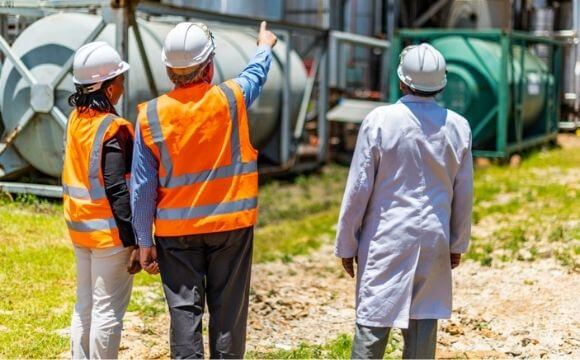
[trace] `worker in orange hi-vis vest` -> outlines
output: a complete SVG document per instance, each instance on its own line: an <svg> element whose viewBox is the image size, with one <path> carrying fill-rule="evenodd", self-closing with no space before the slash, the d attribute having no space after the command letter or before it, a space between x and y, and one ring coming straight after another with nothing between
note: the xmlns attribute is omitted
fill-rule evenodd
<svg viewBox="0 0 580 360"><path fill-rule="evenodd" d="M256 55L237 78L213 86L215 43L211 32L205 24L184 22L177 25L166 37L162 55L170 79L176 85L174 90L139 106L131 184L134 227L141 250L141 266L152 275L160 271L171 318L170 344L172 358L203 357L202 317L207 299L209 315L210 358L244 358L254 225L257 219L257 198L258 192L257 151L250 142L247 109L259 94L266 80L271 61L271 49L276 43L276 36L266 29L266 22L261 24ZM155 234L155 248L152 233L153 225Z"/></svg>
<svg viewBox="0 0 580 360"><path fill-rule="evenodd" d="M128 304L132 287L133 275L140 270L139 255L132 227L129 194L127 182L130 171L133 140L133 128L131 124L118 116L114 107L123 93L124 74L129 68L116 51L105 42L93 42L83 46L74 55L73 70L76 92L70 96L69 102L74 109L68 121L65 142L64 166L62 175L65 218L74 247L77 271L77 297L71 325L71 353L73 359L86 358L117 358L121 336L122 320Z"/></svg>

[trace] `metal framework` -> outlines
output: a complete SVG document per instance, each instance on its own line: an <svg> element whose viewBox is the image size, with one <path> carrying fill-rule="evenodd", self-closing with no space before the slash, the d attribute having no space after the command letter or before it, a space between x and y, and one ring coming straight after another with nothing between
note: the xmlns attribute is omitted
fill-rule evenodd
<svg viewBox="0 0 580 360"><path fill-rule="evenodd" d="M283 92L279 142L280 165L263 171L279 172L297 168L314 168L328 160L328 129L326 116L329 99L329 63L337 64L337 53L329 51L330 42L337 43L345 42L388 50L390 42L368 37L340 32L332 32L324 28L294 24L283 21L269 21L269 25L286 43ZM128 47L129 31L133 31L139 53L143 62L148 85L152 98L159 94L143 43L137 17L178 16L186 19L191 18L245 26L256 26L260 19L249 17L227 15L209 11L176 7L148 1L122 0L99 0L95 1L73 0L51 0L45 1L17 0L11 2L10 7L0 3L0 14L16 14L33 17L42 17L59 11L98 12L102 15L102 20L83 42L85 44L95 40L108 24L116 24L115 32L117 48L123 58L128 58ZM64 131L68 118L55 102L55 90L72 69L73 57L69 58L58 75L48 84L40 84L23 62L11 49L8 43L0 35L0 51L30 85L31 89L31 106L13 129L5 129L5 133L0 137L0 156L12 144L15 139L29 123L36 113L49 113ZM310 49L313 53L313 67L309 76L301 105L296 127L292 130L290 108L292 76L290 72L290 60L293 34L306 34L315 38ZM309 164L299 163L297 145L302 140L306 120L316 118L316 133L317 139L315 161ZM30 192L46 196L61 197L61 192L58 187L2 182L0 186L0 190L18 192ZM309 104L316 99L316 115L309 111ZM123 113L128 114L129 102L125 101L121 104ZM387 51L384 51L384 64L388 61ZM128 73L125 86L128 91ZM383 83L385 90L387 85Z"/></svg>
<svg viewBox="0 0 580 360"><path fill-rule="evenodd" d="M401 30L393 40L392 47L392 65L397 63L396 57L400 52L404 43L417 43L421 41L431 41L440 37L455 36L467 38L474 38L496 42L501 45L501 51L499 75L500 79L494 90L497 105L488 111L487 115L482 119L478 119L477 125L472 130L474 139L487 126L491 123L495 124L496 134L496 141L493 149L473 149L474 156L497 158L507 158L512 154L540 144L547 143L556 139L560 114L559 99L561 91L561 83L562 43L551 38L534 36L521 32L508 32L500 30L455 30L423 29L421 30ZM521 51L518 58L514 53L514 45L519 45L525 47L531 44L544 44L552 47L553 59L550 68L551 72L554 76L554 86L548 88L546 95L546 106L542 119L542 128L529 136L524 137L524 129L522 97L524 92L524 71L520 72L520 79L515 79L510 83L509 74L515 74L513 67L514 59L523 67L526 51ZM390 83L390 101L395 102L400 95L398 78L393 76ZM515 134L515 138L512 142L507 138L511 130ZM510 98L514 100L510 107Z"/></svg>
<svg viewBox="0 0 580 360"><path fill-rule="evenodd" d="M332 77L338 78L331 82L342 88L346 87L345 71L346 72L344 59L341 58L339 45L345 43L374 48L378 48L382 50L382 65L380 74L381 92L384 100L386 100L388 88L388 80L389 56L390 42L388 41L350 33L338 31L330 31L330 39L329 50L331 54L331 58L330 65Z"/></svg>

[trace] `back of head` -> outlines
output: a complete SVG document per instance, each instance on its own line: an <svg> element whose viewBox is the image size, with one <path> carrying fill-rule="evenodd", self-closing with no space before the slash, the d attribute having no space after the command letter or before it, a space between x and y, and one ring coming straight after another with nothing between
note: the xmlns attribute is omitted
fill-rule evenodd
<svg viewBox="0 0 580 360"><path fill-rule="evenodd" d="M201 23L182 22L175 26L168 34L165 40L162 55L162 59L166 66L168 75L177 88L205 80L206 72L214 56L215 46L213 35L209 29L205 24Z"/></svg>
<svg viewBox="0 0 580 360"><path fill-rule="evenodd" d="M433 95L442 90L445 86L447 81L446 76L446 63L442 54L432 46L423 42L422 44L409 46L402 50L400 57L400 63L398 67L397 72L399 79L413 92L423 96L429 95Z"/></svg>
<svg viewBox="0 0 580 360"><path fill-rule="evenodd" d="M129 70L130 66L121 57L115 49L105 42L101 41L89 43L79 48L75 53L73 61L73 81L75 85L76 92L69 97L69 104L82 110L89 109L102 112L115 112L114 107L109 100L104 91L113 80Z"/></svg>

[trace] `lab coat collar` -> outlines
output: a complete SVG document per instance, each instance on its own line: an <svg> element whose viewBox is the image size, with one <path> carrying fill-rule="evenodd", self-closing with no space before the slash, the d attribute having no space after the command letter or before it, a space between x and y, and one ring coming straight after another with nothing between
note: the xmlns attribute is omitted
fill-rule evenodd
<svg viewBox="0 0 580 360"><path fill-rule="evenodd" d="M400 101L404 103L408 103L425 102L435 102L435 98L433 97L424 97L412 95L405 95L399 99L401 100Z"/></svg>

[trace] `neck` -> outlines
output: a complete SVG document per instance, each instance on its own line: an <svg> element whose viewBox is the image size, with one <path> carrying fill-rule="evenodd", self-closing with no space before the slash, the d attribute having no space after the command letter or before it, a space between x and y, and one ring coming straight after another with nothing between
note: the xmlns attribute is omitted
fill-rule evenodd
<svg viewBox="0 0 580 360"><path fill-rule="evenodd" d="M195 82L191 83L183 84L175 84L175 89L183 89L190 88L195 86L206 85L210 85L210 82L208 82L204 80L204 81Z"/></svg>

